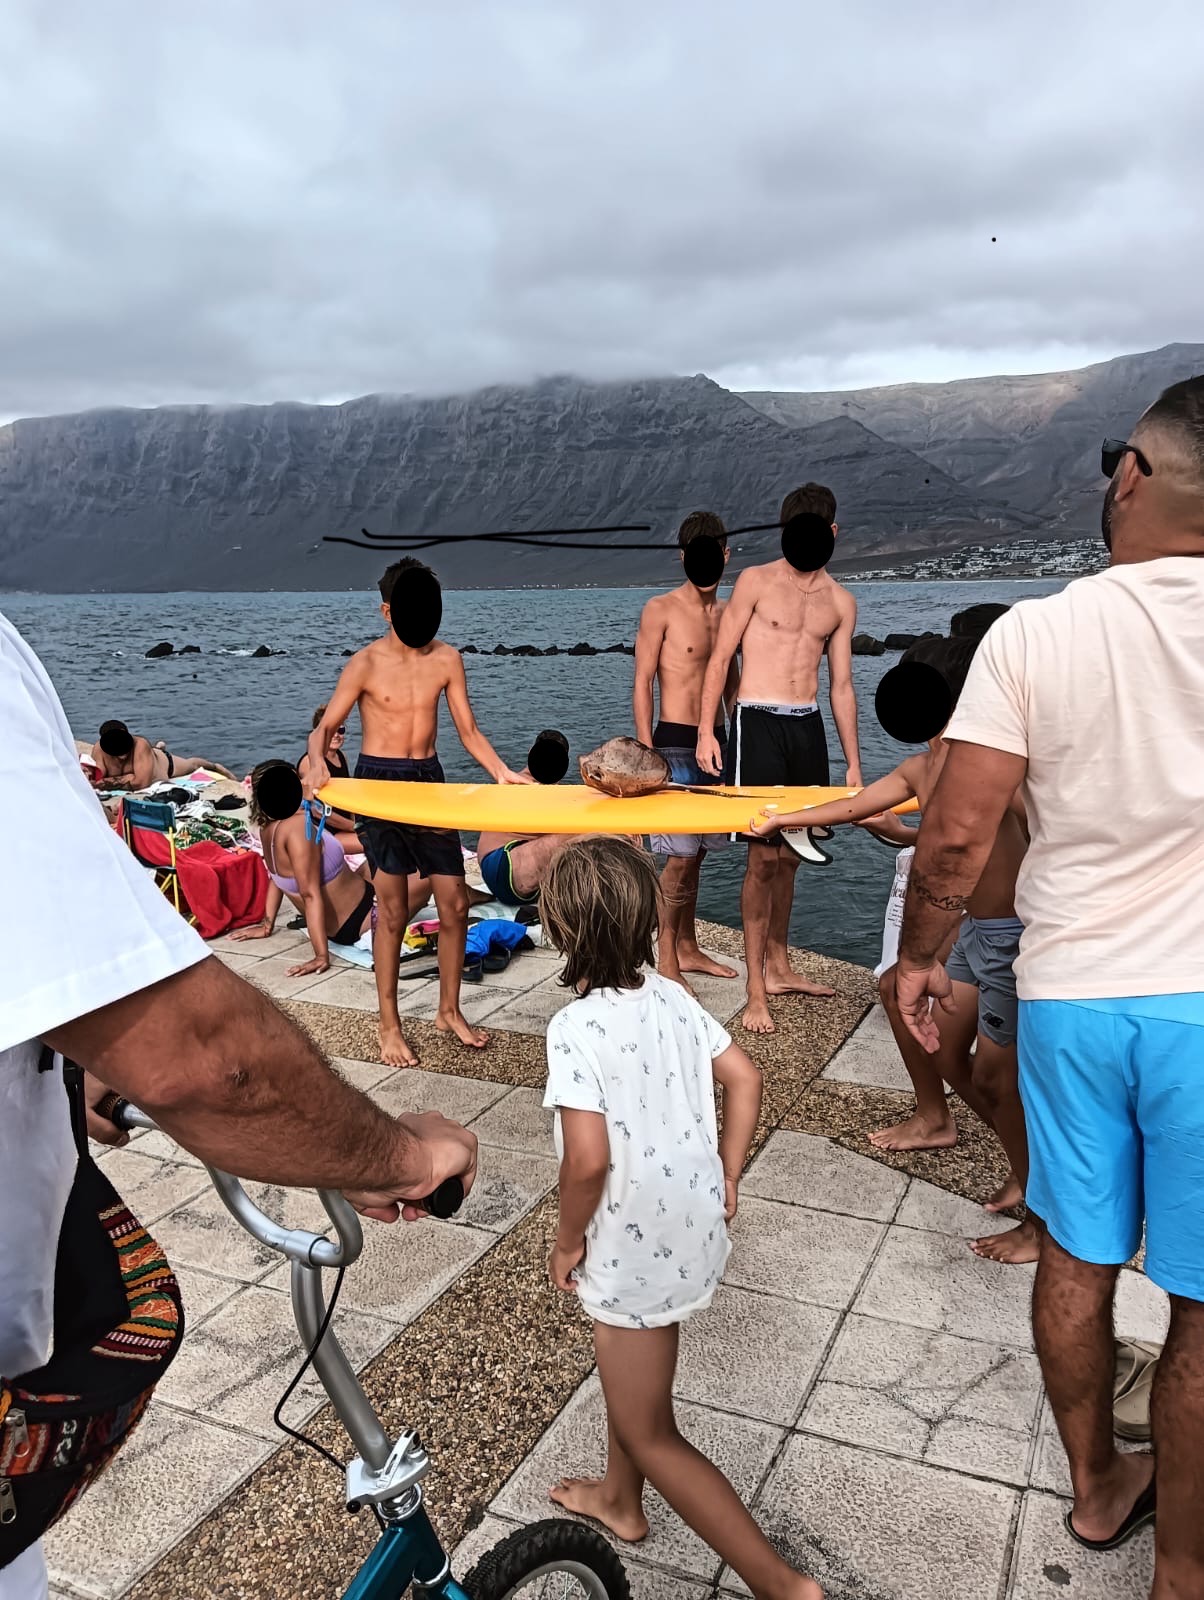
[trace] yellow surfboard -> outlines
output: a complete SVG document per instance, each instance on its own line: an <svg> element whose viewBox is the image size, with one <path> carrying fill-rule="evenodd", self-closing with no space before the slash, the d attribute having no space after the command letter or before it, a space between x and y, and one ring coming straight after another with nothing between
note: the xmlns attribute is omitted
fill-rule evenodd
<svg viewBox="0 0 1204 1600"><path fill-rule="evenodd" d="M640 798L616 799L583 785L517 785L396 782L341 778L332 780L319 792L320 801L351 814L423 826L531 835L596 833L635 834L722 834L744 832L751 817L769 805L786 813L850 797L860 791L844 787L764 787L716 788L712 794L670 789ZM895 808L900 813L918 810L915 800Z"/></svg>

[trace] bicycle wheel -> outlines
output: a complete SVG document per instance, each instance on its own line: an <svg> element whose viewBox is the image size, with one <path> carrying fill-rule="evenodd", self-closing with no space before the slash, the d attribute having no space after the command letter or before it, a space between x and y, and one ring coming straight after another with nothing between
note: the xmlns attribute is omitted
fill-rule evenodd
<svg viewBox="0 0 1204 1600"><path fill-rule="evenodd" d="M568 1520L552 1519L519 1529L481 1557L462 1585L472 1600L578 1600L630 1600L630 1591L621 1561L606 1540L588 1528Z"/></svg>

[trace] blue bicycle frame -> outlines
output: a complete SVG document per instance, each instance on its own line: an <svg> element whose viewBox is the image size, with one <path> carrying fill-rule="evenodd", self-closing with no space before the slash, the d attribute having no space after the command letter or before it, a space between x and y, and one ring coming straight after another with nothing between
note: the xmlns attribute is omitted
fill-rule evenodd
<svg viewBox="0 0 1204 1600"><path fill-rule="evenodd" d="M423 1508L419 1507L407 1520L386 1529L344 1595L343 1600L399 1600L413 1583L415 1595L428 1597L432 1600L471 1600L451 1576L445 1552ZM429 1574L425 1583L420 1573Z"/></svg>

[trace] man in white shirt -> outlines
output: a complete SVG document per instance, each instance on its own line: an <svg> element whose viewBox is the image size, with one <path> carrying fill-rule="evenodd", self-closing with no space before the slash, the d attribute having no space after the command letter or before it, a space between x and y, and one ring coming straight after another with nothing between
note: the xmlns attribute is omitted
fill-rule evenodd
<svg viewBox="0 0 1204 1600"><path fill-rule="evenodd" d="M1112 1439L1113 1297L1118 1268L1138 1250L1145 1221L1147 1274L1171 1295L1171 1323L1153 1399L1158 1531L1154 1597L1204 1595L1204 1063L1204 376L1172 386L1144 415L1128 441L1106 441L1102 462L1111 479L1102 516L1111 569L1073 583L1058 596L1018 604L987 633L946 736L952 751L919 835L905 915L897 980L899 1005L916 1037L932 1047L931 999L942 1004L951 986L934 953L977 879L1004 807L1019 785L1027 807L1032 840L1017 884L1016 909L1025 926L1017 963L1020 1070L1032 1164L1027 1197L1048 1226L1034 1289L1034 1333L1050 1398L1070 1462L1075 1497L1068 1530L1091 1549L1112 1548L1154 1516L1153 1460L1116 1451Z"/></svg>
<svg viewBox="0 0 1204 1600"><path fill-rule="evenodd" d="M173 1137L204 1160L246 1178L283 1185L341 1188L363 1214L387 1221L419 1214L404 1202L430 1194L445 1178L459 1174L468 1188L475 1173L476 1138L436 1114L393 1119L335 1074L306 1037L266 997L228 971L178 915L112 831L83 774L62 707L38 659L0 614L0 811L38 817L46 850L5 849L4 897L0 906L0 1375L10 1379L43 1365L50 1354L56 1246L76 1158L61 1070L38 1071L43 1042L89 1069L92 1104L107 1085L143 1108ZM0 1600L44 1600L48 1586L39 1544L0 1570ZM116 1129L93 1117L89 1130L116 1139Z"/></svg>

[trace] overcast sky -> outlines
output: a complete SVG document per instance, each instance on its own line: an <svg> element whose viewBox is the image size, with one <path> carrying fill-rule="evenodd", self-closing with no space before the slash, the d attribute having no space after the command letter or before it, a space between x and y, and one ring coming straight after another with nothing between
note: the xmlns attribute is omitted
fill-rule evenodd
<svg viewBox="0 0 1204 1600"><path fill-rule="evenodd" d="M1008 0L1004 6L912 0L526 0L319 0L206 0L205 4L0 0L0 418L113 404L280 399L335 400L370 391L443 392L565 371L595 377L704 371L733 388L824 388L1059 367L1204 335L1203 10L1199 0Z"/></svg>

